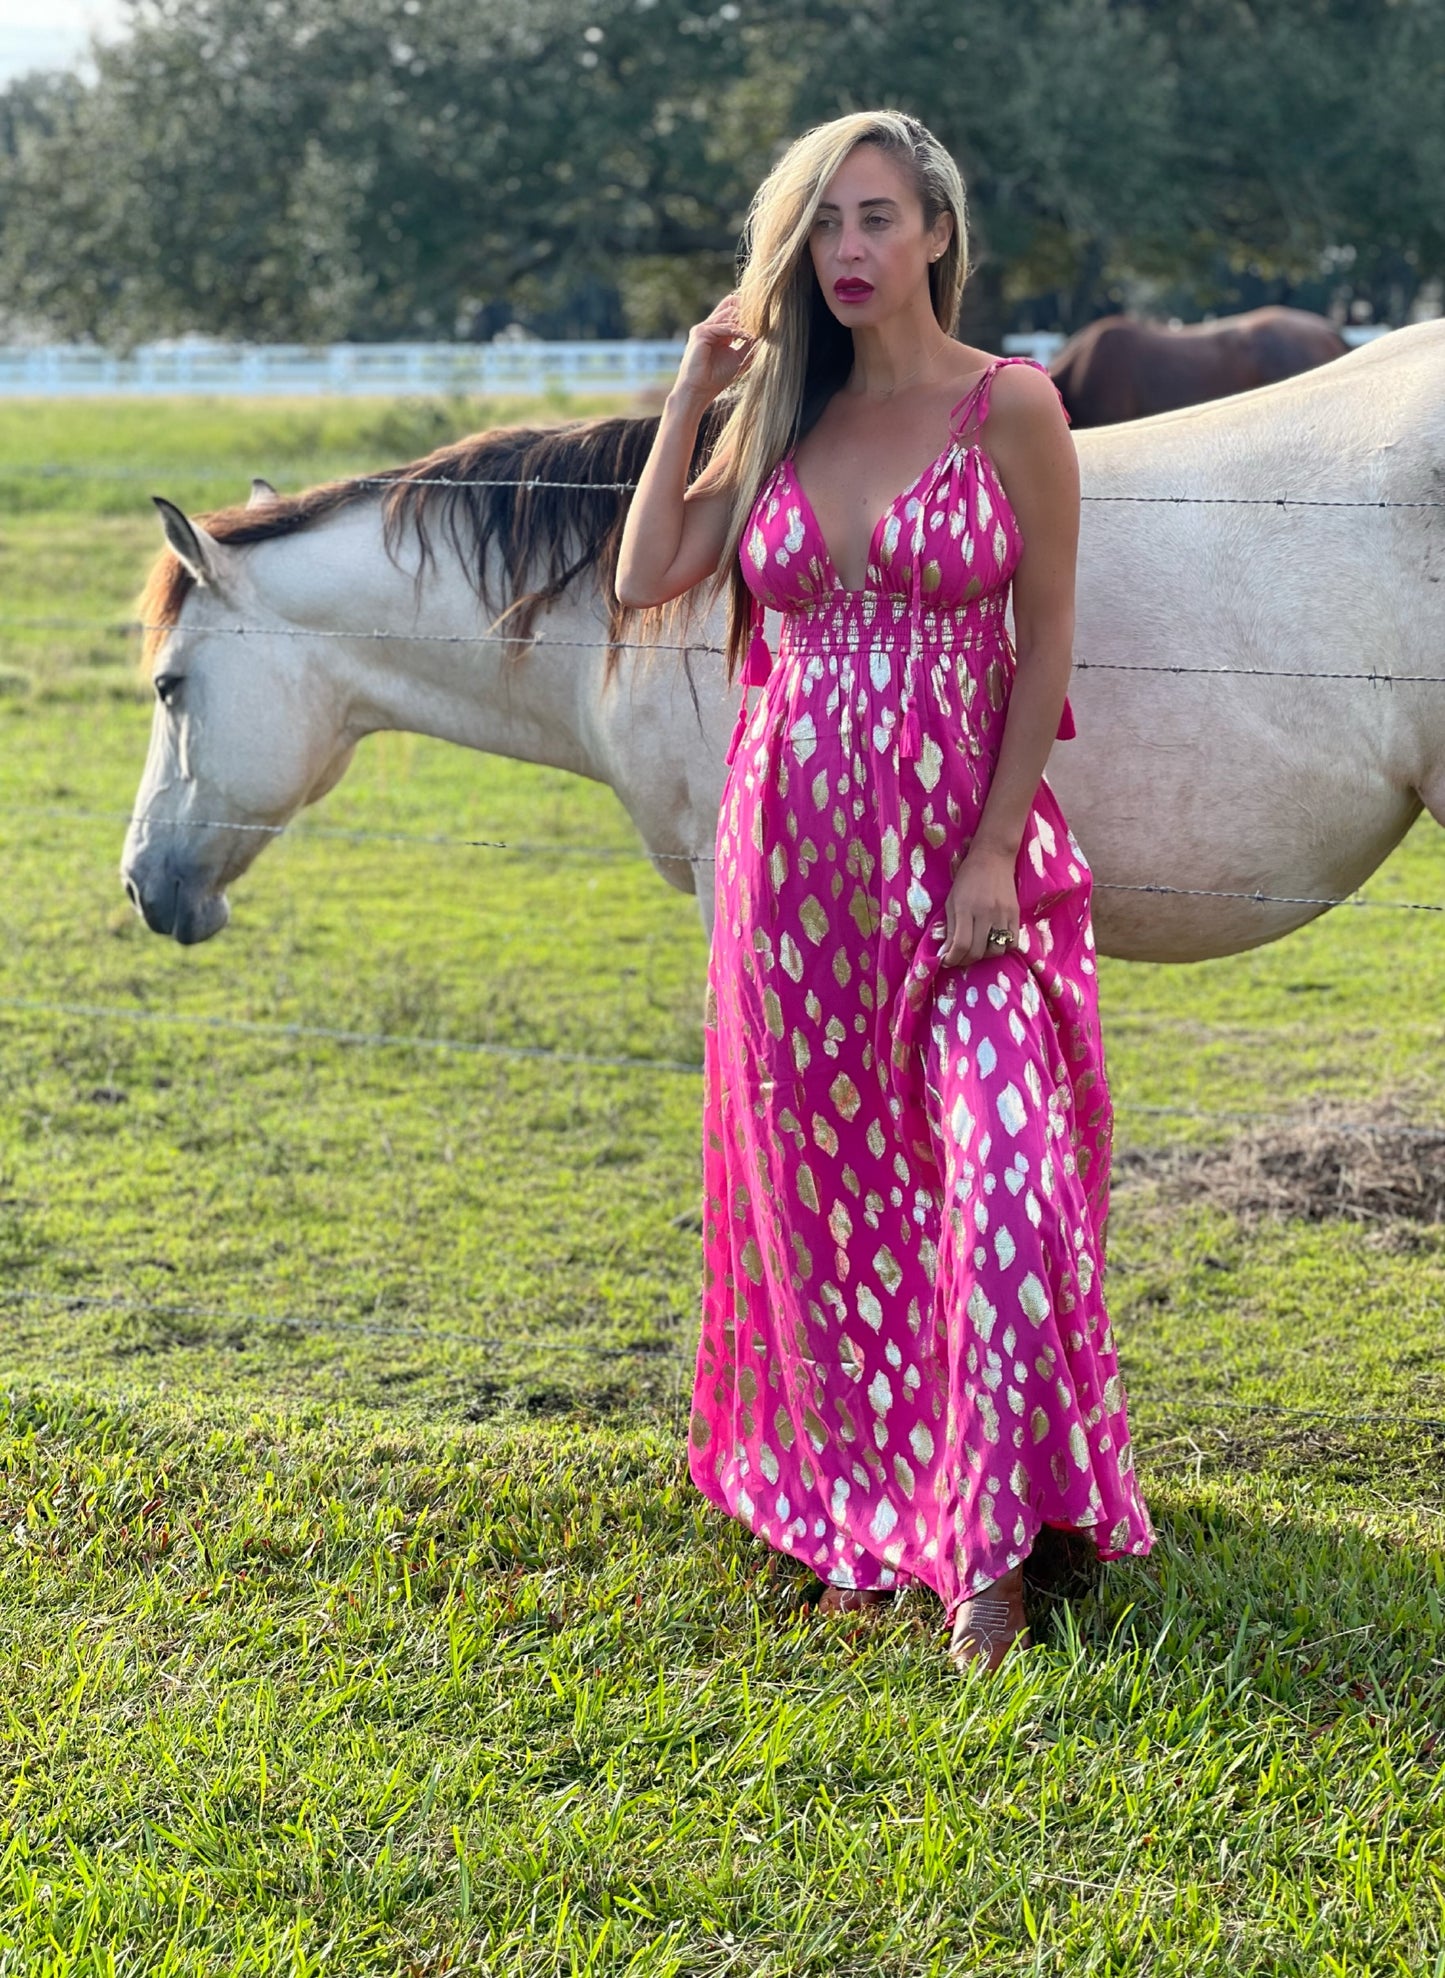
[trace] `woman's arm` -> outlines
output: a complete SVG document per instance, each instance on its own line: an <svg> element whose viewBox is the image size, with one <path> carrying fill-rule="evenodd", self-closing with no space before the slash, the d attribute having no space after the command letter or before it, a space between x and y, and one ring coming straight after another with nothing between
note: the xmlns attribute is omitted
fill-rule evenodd
<svg viewBox="0 0 1445 1978"><path fill-rule="evenodd" d="M1055 387L1047 375L1023 365L1007 367L994 377L988 427L990 452L1019 525L1024 547L1012 580L1017 665L993 777L971 845L956 874L949 901L948 932L940 958L946 965L981 959L991 926L1007 927L1016 937L1020 923L1013 869L1032 805L1057 733L1072 666L1075 573L1080 503L1077 455Z"/></svg>
<svg viewBox="0 0 1445 1978"><path fill-rule="evenodd" d="M754 344L737 326L735 292L729 292L706 320L692 329L676 381L667 396L655 439L630 504L620 544L615 586L619 603L625 607L657 606L689 590L717 568L726 534L731 498L708 487L706 469L689 490L687 478L702 417L714 398L737 375L751 354Z"/></svg>

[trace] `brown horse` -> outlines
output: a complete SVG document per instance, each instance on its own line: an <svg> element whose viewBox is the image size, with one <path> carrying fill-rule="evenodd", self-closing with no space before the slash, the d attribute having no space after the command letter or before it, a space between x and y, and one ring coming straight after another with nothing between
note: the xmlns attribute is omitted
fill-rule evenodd
<svg viewBox="0 0 1445 1978"><path fill-rule="evenodd" d="M1271 305L1238 315L1176 328L1115 314L1091 323L1063 346L1049 368L1076 429L1122 422L1227 396L1278 381L1343 355L1349 347L1325 318L1305 311Z"/></svg>

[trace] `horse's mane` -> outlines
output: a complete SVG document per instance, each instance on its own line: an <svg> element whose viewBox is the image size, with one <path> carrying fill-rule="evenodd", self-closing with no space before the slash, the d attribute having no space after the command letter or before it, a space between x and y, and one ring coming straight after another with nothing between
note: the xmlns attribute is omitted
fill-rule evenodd
<svg viewBox="0 0 1445 1978"><path fill-rule="evenodd" d="M593 571L608 607L607 674L617 668L617 645L637 612L618 603L615 590L617 558L631 491L611 484L636 482L651 449L659 415L611 415L550 428L502 427L465 438L409 464L198 516L197 522L218 540L239 547L292 535L349 506L374 498L383 504L383 542L392 556L409 527L420 549L419 581L435 563L439 545L453 550L483 606L522 640L532 638L539 613L585 572ZM169 548L154 563L137 607L146 633L141 663L149 671L164 632L176 624L195 579ZM487 581L487 551L495 542L514 602L500 613ZM715 436L716 421L708 416L700 429L691 472L700 470ZM530 480L572 484L531 488L515 484Z"/></svg>

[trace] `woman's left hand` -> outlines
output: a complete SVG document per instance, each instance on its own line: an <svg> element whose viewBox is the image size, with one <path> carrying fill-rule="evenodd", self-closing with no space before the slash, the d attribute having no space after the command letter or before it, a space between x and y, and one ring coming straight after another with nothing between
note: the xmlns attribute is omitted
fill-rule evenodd
<svg viewBox="0 0 1445 1978"><path fill-rule="evenodd" d="M1006 951L986 945L991 928L1008 929L1011 944L1017 942L1021 920L1012 857L976 846L967 852L955 873L946 902L946 931L939 958L941 966L961 965Z"/></svg>

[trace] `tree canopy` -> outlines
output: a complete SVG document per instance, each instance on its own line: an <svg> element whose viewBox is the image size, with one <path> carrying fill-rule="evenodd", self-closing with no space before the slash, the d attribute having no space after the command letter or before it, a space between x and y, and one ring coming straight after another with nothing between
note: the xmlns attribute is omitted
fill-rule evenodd
<svg viewBox="0 0 1445 1978"><path fill-rule="evenodd" d="M7 308L65 334L118 342L193 331L263 340L487 335L513 319L546 335L677 334L730 286L750 194L792 134L843 111L889 104L918 114L955 153L968 186L974 271L966 305L971 335L992 339L1015 327L1074 329L1129 294L1186 316L1276 298L1321 308L1343 290L1400 321L1422 282L1445 274L1440 102L1445 99L1445 0L702 0L130 0L125 35L96 52L93 76L29 76L0 95L0 266Z"/></svg>

